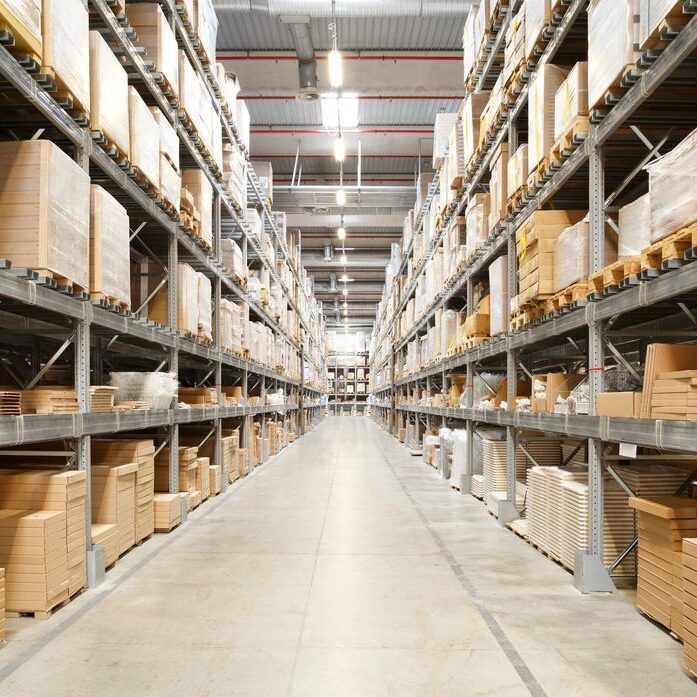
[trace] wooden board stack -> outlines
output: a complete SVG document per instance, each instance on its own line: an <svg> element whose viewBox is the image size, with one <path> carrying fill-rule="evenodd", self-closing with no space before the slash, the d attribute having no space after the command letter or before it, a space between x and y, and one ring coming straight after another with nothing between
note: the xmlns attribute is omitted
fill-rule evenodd
<svg viewBox="0 0 697 697"><path fill-rule="evenodd" d="M0 393L0 416L15 416L21 414L21 392L18 390L13 390L4 388Z"/></svg>
<svg viewBox="0 0 697 697"><path fill-rule="evenodd" d="M673 374L684 371L691 371L697 364L697 346L686 344L649 344L647 348L642 395L641 412L641 418L652 418L654 385L659 378L666 374ZM686 403L689 396L689 391L684 394ZM685 413L685 409L676 413ZM661 418L671 418L669 415Z"/></svg>
<svg viewBox="0 0 697 697"><path fill-rule="evenodd" d="M150 439L133 440L92 439L91 446L92 465L125 465L133 462L137 465L134 495L135 519L135 542L139 543L151 535L154 531L154 508L153 504L154 488L154 456L155 450L154 441Z"/></svg>
<svg viewBox="0 0 697 697"><path fill-rule="evenodd" d="M14 613L34 613L37 618L44 619L52 609L69 598L68 573L66 539L66 513L61 511L33 510L8 510L0 510L0 566L6 570L6 611Z"/></svg>
<svg viewBox="0 0 697 697"><path fill-rule="evenodd" d="M564 567L571 570L575 569L575 559L577 550L586 548L588 537L588 485L579 481L567 480L562 482L562 496L563 500L561 562Z"/></svg>
<svg viewBox="0 0 697 697"><path fill-rule="evenodd" d="M697 676L697 538L682 538L682 571L683 593L683 627L682 638L684 643L683 658L683 665L693 676Z"/></svg>
<svg viewBox="0 0 697 697"><path fill-rule="evenodd" d="M659 373L658 378L653 383L651 395L651 407L650 418L661 419L697 420L697 370L684 370Z"/></svg>
<svg viewBox="0 0 697 697"><path fill-rule="evenodd" d="M114 410L114 400L118 387L102 386L90 386L90 412L110 412Z"/></svg>
<svg viewBox="0 0 697 697"><path fill-rule="evenodd" d="M155 525L155 532L167 533L181 523L181 498L178 494L160 493L156 493L154 497Z"/></svg>
<svg viewBox="0 0 697 697"><path fill-rule="evenodd" d="M5 603L5 569L0 567L0 641L5 641L5 614L6 610Z"/></svg>
<svg viewBox="0 0 697 697"><path fill-rule="evenodd" d="M139 466L135 463L120 465L92 465L92 519L94 523L105 523L116 524L119 538L119 556L125 553L135 545L135 527L136 473Z"/></svg>
<svg viewBox="0 0 697 697"><path fill-rule="evenodd" d="M120 541L118 528L116 524L102 523L96 523L92 522L91 529L91 537L93 545L101 545L104 549L104 560L105 568L108 569L117 561L120 555L119 553Z"/></svg>
<svg viewBox="0 0 697 697"><path fill-rule="evenodd" d="M697 536L697 500L683 497L666 496L653 498L633 497L629 499L630 506L636 510L638 530L638 569L637 608L682 638L683 593L682 588L682 538Z"/></svg>
<svg viewBox="0 0 697 697"><path fill-rule="evenodd" d="M194 407L207 407L216 406L218 402L217 397L217 392L215 388L207 387L179 387L178 400Z"/></svg>
<svg viewBox="0 0 697 697"><path fill-rule="evenodd" d="M79 411L76 392L74 388L54 386L39 386L29 390L21 391L21 414L51 414L74 413Z"/></svg>
<svg viewBox="0 0 697 697"><path fill-rule="evenodd" d="M179 448L178 456L179 492L186 492L191 495L196 491L196 472L198 453L198 448L194 446L185 446ZM155 456L155 492L169 492L169 448L165 447Z"/></svg>
<svg viewBox="0 0 697 697"><path fill-rule="evenodd" d="M84 472L76 471L43 470L4 470L0 472L0 508L19 510L52 510L62 512L66 515L66 546L69 596L73 595L86 586L86 539L85 516L86 477Z"/></svg>
<svg viewBox="0 0 697 697"><path fill-rule="evenodd" d="M211 496L216 496L221 492L222 488L222 473L220 465L210 465L210 482Z"/></svg>
<svg viewBox="0 0 697 697"><path fill-rule="evenodd" d="M198 487L201 493L201 500L204 501L210 497L211 490L210 479L210 459L207 457L199 457L197 460L197 480L199 484Z"/></svg>

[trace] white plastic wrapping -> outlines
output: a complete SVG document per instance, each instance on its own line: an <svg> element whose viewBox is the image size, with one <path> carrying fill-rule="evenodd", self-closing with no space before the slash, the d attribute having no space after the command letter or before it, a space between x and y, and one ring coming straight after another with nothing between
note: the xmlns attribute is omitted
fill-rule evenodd
<svg viewBox="0 0 697 697"><path fill-rule="evenodd" d="M212 213L213 191L212 185L202 170L196 169L186 170L182 171L182 186L193 194L194 204L199 212L200 218L200 237L210 245L212 246Z"/></svg>
<svg viewBox="0 0 697 697"><path fill-rule="evenodd" d="M525 56L529 58L533 57L535 47L541 39L544 30L551 18L551 0L525 0Z"/></svg>
<svg viewBox="0 0 697 697"><path fill-rule="evenodd" d="M166 202L173 206L175 210L179 210L181 197L181 176L171 163L169 159L160 153L160 191Z"/></svg>
<svg viewBox="0 0 697 697"><path fill-rule="evenodd" d="M212 285L210 279L201 273L197 273L197 297L198 311L197 334L212 340Z"/></svg>
<svg viewBox="0 0 697 697"><path fill-rule="evenodd" d="M522 4L519 10L513 18L506 32L504 51L504 84L508 84L512 79L517 68L522 64L525 59L525 41L526 37L525 32L526 25L525 10L525 4Z"/></svg>
<svg viewBox="0 0 697 697"><path fill-rule="evenodd" d="M196 30L208 63L215 63L216 47L216 41L218 25L218 20L213 5L212 0L194 0L196 9Z"/></svg>
<svg viewBox="0 0 697 697"><path fill-rule="evenodd" d="M261 239L262 226L261 219L257 210L253 208L247 208L245 211L245 217L246 221L250 228L252 234Z"/></svg>
<svg viewBox="0 0 697 697"><path fill-rule="evenodd" d="M198 118L197 131L202 141L204 147L211 155L213 151L213 129L212 116L215 112L210 94L206 85L206 81L201 75L197 74L197 79L199 83L199 97L200 101L198 113Z"/></svg>
<svg viewBox="0 0 697 697"><path fill-rule="evenodd" d="M490 165L490 181L489 185L490 201L490 210L488 220L488 229L491 233L497 225L505 220L507 216L508 186L508 172L509 152L508 143L501 143L494 153Z"/></svg>
<svg viewBox="0 0 697 697"><path fill-rule="evenodd" d="M452 431L453 446L452 453L452 461L449 479L451 486L461 488L461 479L465 470L467 447L467 432L463 429L457 429Z"/></svg>
<svg viewBox="0 0 697 697"><path fill-rule="evenodd" d="M674 13L678 4L675 0L639 0L639 43L641 47L652 48L650 39L659 37L661 23L670 13ZM680 12L682 8L678 8L676 12Z"/></svg>
<svg viewBox="0 0 697 697"><path fill-rule="evenodd" d="M177 171L179 171L179 137L173 126L167 119L157 106L151 106L149 109L158 126L160 133L160 154L167 158Z"/></svg>
<svg viewBox="0 0 697 697"><path fill-rule="evenodd" d="M444 158L448 148L449 136L454 127L457 120L457 113L438 113L435 118L433 133L433 157L432 159L433 167L436 168Z"/></svg>
<svg viewBox="0 0 697 697"><path fill-rule="evenodd" d="M489 267L490 308L489 310L490 336L494 336L508 331L509 309L508 274L508 257L504 255L494 260Z"/></svg>
<svg viewBox="0 0 697 697"><path fill-rule="evenodd" d="M198 273L187 264L179 263L177 267L177 330L194 335L198 333ZM168 291L165 285L148 304L148 318L167 326L168 322Z"/></svg>
<svg viewBox="0 0 697 697"><path fill-rule="evenodd" d="M14 27L20 30L15 37L15 41L18 48L25 48L40 57L42 53L42 30L41 26L42 10L42 0L2 0L2 17L7 21L10 27Z"/></svg>
<svg viewBox="0 0 697 697"><path fill-rule="evenodd" d="M113 52L99 32L89 31L90 61L90 102L91 106L90 125L91 130L101 131L107 140L112 141L128 158L130 149L128 101L128 76Z"/></svg>
<svg viewBox="0 0 697 697"><path fill-rule="evenodd" d="M109 377L109 384L118 388L118 401L137 401L146 402L150 409L169 409L173 399L178 395L178 382L177 377L174 373L164 372L112 372Z"/></svg>
<svg viewBox="0 0 697 697"><path fill-rule="evenodd" d="M466 211L466 240L467 255L470 256L482 245L488 234L489 194L483 193L472 196L468 204Z"/></svg>
<svg viewBox="0 0 697 697"><path fill-rule="evenodd" d="M475 32L476 12L470 11L467 15L465 22L463 33L463 78L466 81L474 65L477 53L477 49Z"/></svg>
<svg viewBox="0 0 697 697"><path fill-rule="evenodd" d="M146 49L146 58L154 64L156 71L160 73L176 97L178 93L179 86L178 71L178 47L176 38L165 17L160 5L156 3L136 3L128 2L126 6L126 16L138 35L137 43Z"/></svg>
<svg viewBox="0 0 697 697"><path fill-rule="evenodd" d="M245 146L246 149L249 153L250 145L250 118L248 109L246 103L242 100L238 98L236 104L236 114L235 123L237 127L239 137L241 144Z"/></svg>
<svg viewBox="0 0 697 697"><path fill-rule="evenodd" d="M86 113L90 112L89 31L88 10L81 0L43 0L42 15L43 55L43 65L53 69L57 78L79 103Z"/></svg>
<svg viewBox="0 0 697 697"><path fill-rule="evenodd" d="M133 86L129 86L129 124L131 159L131 165L137 168L142 175L154 186L159 189L159 178L160 129L152 114L141 97Z"/></svg>
<svg viewBox="0 0 697 697"><path fill-rule="evenodd" d="M232 117L233 121L236 121L236 104L237 96L240 90L240 85L237 76L233 73L226 72L224 81L222 82L221 87L224 102L226 103Z"/></svg>
<svg viewBox="0 0 697 697"><path fill-rule="evenodd" d="M588 93L589 107L592 108L604 102L604 94L618 82L627 67L634 65L636 58L635 31L638 35L638 26L635 27L634 0L592 0L588 10Z"/></svg>
<svg viewBox="0 0 697 697"><path fill-rule="evenodd" d="M688 226L697 220L697 167L694 154L697 147L697 130L695 130L671 151L648 165L651 214L651 242L655 242L672 233Z"/></svg>
<svg viewBox="0 0 697 697"><path fill-rule="evenodd" d="M246 172L246 161L242 153L235 143L225 143L223 146L223 178L234 198L242 208L246 208L247 201Z"/></svg>
<svg viewBox="0 0 697 697"><path fill-rule="evenodd" d="M529 86L528 115L528 167L529 173L549 154L554 145L555 109L555 97L558 90L566 78L568 71L564 68L547 63L541 66L533 73Z"/></svg>
<svg viewBox="0 0 697 697"><path fill-rule="evenodd" d="M618 220L618 259L640 255L643 249L651 244L651 209L650 194L645 194L634 201L620 208Z"/></svg>
<svg viewBox="0 0 697 697"><path fill-rule="evenodd" d="M238 244L234 240L227 238L221 239L221 250L223 266L231 271L242 281L246 282L248 275L247 267L245 266L242 252Z"/></svg>
<svg viewBox="0 0 697 697"><path fill-rule="evenodd" d="M125 208L101 186L92 184L90 189L90 291L127 304L130 308L130 263L129 218Z"/></svg>
<svg viewBox="0 0 697 697"><path fill-rule="evenodd" d="M222 126L220 116L215 107L211 104L211 115L210 119L211 127L211 144L212 148L211 152L214 162L222 172L224 167L223 156Z"/></svg>
<svg viewBox="0 0 697 697"><path fill-rule="evenodd" d="M73 160L51 141L34 140L30 141L9 141L0 143L0 256L10 260L14 266L48 270L87 289L89 285L89 235L90 185L89 176Z"/></svg>
<svg viewBox="0 0 697 697"><path fill-rule="evenodd" d="M508 164L508 188L509 196L517 191L527 184L528 174L528 144L522 144L510 158Z"/></svg>
<svg viewBox="0 0 697 697"><path fill-rule="evenodd" d="M178 54L179 103L179 107L185 114L196 128L200 120L200 116L199 112L201 104L201 97L200 93L201 87L197 75L183 50L180 50Z"/></svg>
<svg viewBox="0 0 697 697"><path fill-rule="evenodd" d="M554 137L555 141L559 140L573 124L576 117L588 115L588 62L578 62L572 69L557 91L555 96L554 119Z"/></svg>
<svg viewBox="0 0 697 697"><path fill-rule="evenodd" d="M252 165L259 181L260 191L261 195L272 202L273 198L273 170L271 162L253 161Z"/></svg>
<svg viewBox="0 0 697 697"><path fill-rule="evenodd" d="M479 144L479 132L482 112L486 106L490 96L490 92L473 92L466 97L462 111L463 154L463 160L466 168Z"/></svg>

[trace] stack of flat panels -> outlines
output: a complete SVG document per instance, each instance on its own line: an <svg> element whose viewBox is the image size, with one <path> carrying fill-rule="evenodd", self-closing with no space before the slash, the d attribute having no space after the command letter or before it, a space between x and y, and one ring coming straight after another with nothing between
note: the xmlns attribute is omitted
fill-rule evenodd
<svg viewBox="0 0 697 697"><path fill-rule="evenodd" d="M588 534L588 484L571 480L562 482L563 511L562 518L562 539L561 562L564 567L573 571L575 567L576 550L587 548Z"/></svg>
<svg viewBox="0 0 697 697"><path fill-rule="evenodd" d="M91 526L91 537L93 545L101 545L104 549L104 562L106 570L112 566L118 559L120 555L120 539L118 525L111 523L95 523L93 522Z"/></svg>
<svg viewBox="0 0 697 697"><path fill-rule="evenodd" d="M196 463L198 456L198 448L194 446L185 446L178 449L178 469L179 491L193 493L196 489ZM155 492L169 492L169 448L165 447L159 452L155 458Z"/></svg>
<svg viewBox="0 0 697 697"><path fill-rule="evenodd" d="M22 414L51 414L74 413L79 411L76 391L74 388L53 386L52 387L40 386L35 387L30 390L26 390L21 393L21 410Z"/></svg>
<svg viewBox="0 0 697 697"><path fill-rule="evenodd" d="M0 474L0 507L5 509L24 510L51 510L63 512L66 516L66 545L69 585L69 595L73 595L86 586L86 477L84 472L77 471L35 470L2 470Z"/></svg>
<svg viewBox="0 0 697 697"><path fill-rule="evenodd" d="M92 386L90 389L90 412L111 412L114 408L114 398L118 388L107 386Z"/></svg>
<svg viewBox="0 0 697 697"><path fill-rule="evenodd" d="M5 584L5 569L0 567L0 641L4 641L5 637L5 591L6 593Z"/></svg>
<svg viewBox="0 0 697 697"><path fill-rule="evenodd" d="M96 523L110 523L117 525L119 537L119 555L123 554L135 545L136 481L136 475L138 466L135 462L123 465L93 465L91 469L92 473L92 520Z"/></svg>
<svg viewBox="0 0 697 697"><path fill-rule="evenodd" d="M181 522L181 498L179 494L157 493L154 497L155 521L155 530L158 532L169 532Z"/></svg>
<svg viewBox="0 0 697 697"><path fill-rule="evenodd" d="M484 475L480 474L473 474L471 477L471 494L480 499L483 499L485 492L485 488Z"/></svg>
<svg viewBox="0 0 697 697"><path fill-rule="evenodd" d="M66 534L66 514L62 511L0 510L0 564L5 570L6 609L15 612L45 613L69 598Z"/></svg>
<svg viewBox="0 0 697 697"><path fill-rule="evenodd" d="M247 448L239 448L236 453L237 464L236 468L239 473L239 476L245 476L249 473L248 456L248 452Z"/></svg>
<svg viewBox="0 0 697 697"><path fill-rule="evenodd" d="M209 469L210 473L210 485L211 495L214 496L221 492L222 480L222 473L220 465L211 465Z"/></svg>
<svg viewBox="0 0 697 697"><path fill-rule="evenodd" d="M684 469L666 464L644 463L618 466L618 473L637 497L653 496L668 496L673 495L686 479L688 472Z"/></svg>
<svg viewBox="0 0 697 697"><path fill-rule="evenodd" d="M546 511L548 496L548 479L545 473L546 467L533 466L528 472L527 476L528 492L526 507L530 542L546 552L550 545L547 538L548 532L546 525Z"/></svg>
<svg viewBox="0 0 697 697"><path fill-rule="evenodd" d="M194 407L208 407L217 405L217 392L216 388L204 387L197 388L179 387L178 400Z"/></svg>
<svg viewBox="0 0 697 697"><path fill-rule="evenodd" d="M133 463L137 464L135 494L135 540L137 544L154 533L154 507L153 503L154 489L154 456L155 450L154 441L149 439L137 440L128 440L92 439L91 444L92 465L123 465Z"/></svg>
<svg viewBox="0 0 697 697"><path fill-rule="evenodd" d="M564 492L563 485L567 482L585 482L587 478L587 472L585 468L579 470L570 468L547 467L542 474L547 478L547 499L544 506L547 524L547 535L548 549L546 550L551 557L558 561L562 561L562 553L564 546Z"/></svg>
<svg viewBox="0 0 697 697"><path fill-rule="evenodd" d="M604 509L603 520L604 554L603 563L608 568L632 542L635 535L634 517L632 509L628 505L629 497L616 481L608 476L604 480ZM633 577L637 574L634 554L629 554L612 572L613 577Z"/></svg>
<svg viewBox="0 0 697 697"><path fill-rule="evenodd" d="M650 413L650 418L663 419L697 420L697 369L658 373L658 379L654 380L651 394Z"/></svg>
<svg viewBox="0 0 697 697"><path fill-rule="evenodd" d="M21 414L21 391L4 388L0 392L0 416L10 415L15 416Z"/></svg>
<svg viewBox="0 0 697 697"><path fill-rule="evenodd" d="M673 631L682 637L682 605L683 601L682 580L683 575L682 538L697 536L697 500L682 497L667 496L651 498L629 498L630 506L636 510L639 540L638 555L637 607L643 612Z"/></svg>
<svg viewBox="0 0 697 697"><path fill-rule="evenodd" d="M682 637L684 644L683 665L693 676L697 676L697 538L683 538L682 543L683 616Z"/></svg>
<svg viewBox="0 0 697 697"><path fill-rule="evenodd" d="M198 475L200 483L200 488L202 500L207 500L210 496L211 491L210 478L210 459L207 457L197 458L198 470Z"/></svg>

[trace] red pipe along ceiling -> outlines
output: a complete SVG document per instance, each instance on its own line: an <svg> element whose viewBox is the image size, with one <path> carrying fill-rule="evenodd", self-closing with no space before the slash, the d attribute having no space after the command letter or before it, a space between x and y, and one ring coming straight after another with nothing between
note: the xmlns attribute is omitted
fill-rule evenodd
<svg viewBox="0 0 697 697"><path fill-rule="evenodd" d="M446 100L459 100L463 99L463 95L362 95L358 94L358 101L378 100L382 101L401 100L423 100L427 101ZM239 98L245 101L260 100L278 100L297 101L296 95L251 95L245 96L242 92Z"/></svg>
<svg viewBox="0 0 697 697"><path fill-rule="evenodd" d="M322 129L305 128L301 126L296 128L277 128L270 126L266 128L254 128L250 129L250 134L264 134L268 135L285 134L330 135L327 131ZM351 129L344 132L348 134L354 133L361 134L386 134L390 133L399 134L433 134L433 128L409 129L398 129Z"/></svg>
<svg viewBox="0 0 697 697"><path fill-rule="evenodd" d="M414 54L384 55L386 54L372 55L367 55L355 54L349 55L343 54L342 59L346 61L380 61L384 62L395 61L462 61L462 51L457 51L450 55L439 55L435 56L431 55ZM297 57L294 53L284 54L259 54L251 55L248 53L233 53L217 52L215 57L219 60L248 60L277 61L289 60L290 61L297 61ZM318 53L316 55L317 60L326 60L326 53L322 54Z"/></svg>

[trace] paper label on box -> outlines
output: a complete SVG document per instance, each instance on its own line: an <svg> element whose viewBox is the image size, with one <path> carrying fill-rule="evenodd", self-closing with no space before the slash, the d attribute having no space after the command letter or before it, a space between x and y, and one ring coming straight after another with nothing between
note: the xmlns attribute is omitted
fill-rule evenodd
<svg viewBox="0 0 697 697"><path fill-rule="evenodd" d="M626 457L635 459L637 456L637 445L628 443L619 443L619 455L622 457Z"/></svg>

